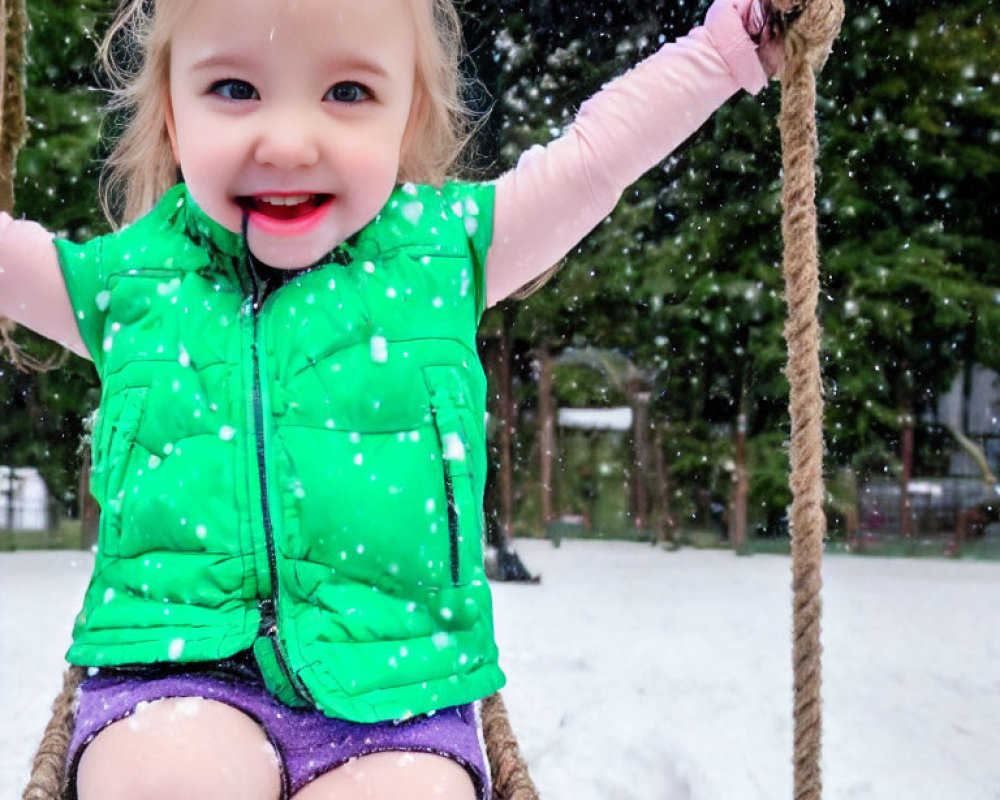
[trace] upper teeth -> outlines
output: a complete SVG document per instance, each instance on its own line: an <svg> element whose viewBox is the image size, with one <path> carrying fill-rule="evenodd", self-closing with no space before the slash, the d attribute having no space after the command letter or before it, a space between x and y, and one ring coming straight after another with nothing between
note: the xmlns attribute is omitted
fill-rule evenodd
<svg viewBox="0 0 1000 800"><path fill-rule="evenodd" d="M311 195L302 194L304 195L274 196L262 196L258 198L259 202L280 206L291 206L300 204L309 200Z"/></svg>

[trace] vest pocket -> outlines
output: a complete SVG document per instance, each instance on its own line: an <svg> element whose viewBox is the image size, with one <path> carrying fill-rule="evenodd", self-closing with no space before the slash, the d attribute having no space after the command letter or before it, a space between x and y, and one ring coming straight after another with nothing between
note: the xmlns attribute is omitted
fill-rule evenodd
<svg viewBox="0 0 1000 800"><path fill-rule="evenodd" d="M105 398L94 432L93 461L91 480L91 490L101 507L99 548L106 556L119 554L122 531L123 505L126 498L128 469L135 447L136 437L145 407L148 389L144 387L128 387Z"/></svg>
<svg viewBox="0 0 1000 800"><path fill-rule="evenodd" d="M483 521L481 503L475 484L474 451L471 445L472 412L467 400L467 389L458 369L453 367L424 367L424 374L430 395L430 408L441 454L442 476L446 501L451 575L451 584L457 586L468 584L482 568L482 549Z"/></svg>

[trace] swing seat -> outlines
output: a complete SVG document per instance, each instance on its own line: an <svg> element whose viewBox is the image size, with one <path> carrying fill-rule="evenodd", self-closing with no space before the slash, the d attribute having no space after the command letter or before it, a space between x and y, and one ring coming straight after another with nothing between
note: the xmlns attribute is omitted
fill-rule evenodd
<svg viewBox="0 0 1000 800"><path fill-rule="evenodd" d="M21 800L68 800L67 792L66 757L73 730L73 702L75 693L85 674L85 668L71 667L65 671L63 689L53 703L52 714L34 758L31 776ZM482 710L483 732L493 783L492 800L538 800L538 794L516 742L501 695L497 693L484 700Z"/></svg>

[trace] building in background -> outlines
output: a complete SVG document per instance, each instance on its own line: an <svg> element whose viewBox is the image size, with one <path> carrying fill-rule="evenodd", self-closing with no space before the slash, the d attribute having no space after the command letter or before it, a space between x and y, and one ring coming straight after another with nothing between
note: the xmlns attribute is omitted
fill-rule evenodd
<svg viewBox="0 0 1000 800"><path fill-rule="evenodd" d="M939 400L937 414L940 423L960 432L980 448L985 457L990 471L995 475L1000 474L1000 375L979 365L975 365L955 377L950 391ZM982 469L970 452L956 447L951 457L950 474L954 476L974 477L982 475Z"/></svg>
<svg viewBox="0 0 1000 800"><path fill-rule="evenodd" d="M18 468L0 466L0 527L7 530L30 531L43 531L50 527L51 504L47 487L37 469L28 467Z"/></svg>

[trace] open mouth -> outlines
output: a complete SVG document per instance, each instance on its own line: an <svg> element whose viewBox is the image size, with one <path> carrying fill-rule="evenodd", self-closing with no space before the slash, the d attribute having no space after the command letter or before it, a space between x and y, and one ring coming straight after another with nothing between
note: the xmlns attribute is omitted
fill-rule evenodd
<svg viewBox="0 0 1000 800"><path fill-rule="evenodd" d="M238 198L239 205L246 211L254 214L258 214L268 219L281 222L294 221L308 217L331 201L333 196L329 194L297 194L295 195L263 195L242 197Z"/></svg>

